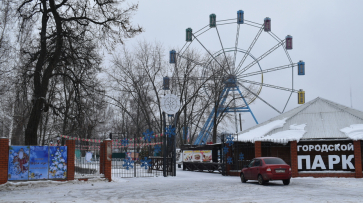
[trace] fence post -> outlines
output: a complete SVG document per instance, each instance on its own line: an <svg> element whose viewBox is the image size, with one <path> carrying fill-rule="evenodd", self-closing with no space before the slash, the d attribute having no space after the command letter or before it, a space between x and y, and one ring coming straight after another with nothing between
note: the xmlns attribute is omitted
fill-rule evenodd
<svg viewBox="0 0 363 203"><path fill-rule="evenodd" d="M8 178L8 167L9 149L9 139L7 138L0 138L0 184L4 184L7 182Z"/></svg>
<svg viewBox="0 0 363 203"><path fill-rule="evenodd" d="M66 140L67 152L68 161L67 172L67 180L74 180L75 172L75 140Z"/></svg>
<svg viewBox="0 0 363 203"><path fill-rule="evenodd" d="M362 157L361 144L359 140L358 141L354 141L354 150L355 166L355 170L356 176L354 177L358 178L362 178Z"/></svg>
<svg viewBox="0 0 363 203"><path fill-rule="evenodd" d="M297 141L293 141L291 142L290 143L290 147L291 161L292 177L298 177L298 172L297 155Z"/></svg>
<svg viewBox="0 0 363 203"><path fill-rule="evenodd" d="M105 153L104 160L104 171L105 179L106 177L109 181L110 183L112 180L111 176L111 172L112 152L112 140L108 139L107 138L104 142L104 155Z"/></svg>
<svg viewBox="0 0 363 203"><path fill-rule="evenodd" d="M261 141L255 141L255 157L261 157L262 155Z"/></svg>
<svg viewBox="0 0 363 203"><path fill-rule="evenodd" d="M100 167L99 165L100 170L100 174L104 174L104 142L100 143Z"/></svg>

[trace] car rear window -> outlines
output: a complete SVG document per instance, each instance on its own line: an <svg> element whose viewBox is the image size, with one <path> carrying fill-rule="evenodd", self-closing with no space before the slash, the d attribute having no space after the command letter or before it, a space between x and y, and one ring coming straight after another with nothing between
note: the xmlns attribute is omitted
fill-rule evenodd
<svg viewBox="0 0 363 203"><path fill-rule="evenodd" d="M269 159L264 159L265 164L286 164L282 159L276 158L267 158Z"/></svg>

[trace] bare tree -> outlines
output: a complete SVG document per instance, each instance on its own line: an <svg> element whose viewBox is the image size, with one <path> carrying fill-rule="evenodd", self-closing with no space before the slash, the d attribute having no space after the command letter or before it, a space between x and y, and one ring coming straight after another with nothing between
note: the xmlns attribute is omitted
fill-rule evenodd
<svg viewBox="0 0 363 203"><path fill-rule="evenodd" d="M41 117L42 111L45 106L51 78L62 73L61 69L67 68L70 60L82 61L82 55L87 55L88 47L100 45L105 45L108 49L112 49L116 43L123 43L124 38L130 38L143 31L140 27L134 28L130 22L130 18L133 12L137 10L138 5L133 4L126 9L120 9L118 4L114 0L102 1L95 1L87 0L83 1L73 0L64 0L60 1L52 0L25 0L20 2L18 7L17 12L22 21L21 24L23 28L26 25L33 24L34 29L40 29L40 35L33 39L33 48L23 51L33 60L33 67L29 70L29 74L33 79L33 100L31 112L25 133L25 144L32 145L37 144L37 139L38 127ZM70 80L76 85L77 81ZM86 63L93 63L91 60ZM69 71L70 75L73 72Z"/></svg>

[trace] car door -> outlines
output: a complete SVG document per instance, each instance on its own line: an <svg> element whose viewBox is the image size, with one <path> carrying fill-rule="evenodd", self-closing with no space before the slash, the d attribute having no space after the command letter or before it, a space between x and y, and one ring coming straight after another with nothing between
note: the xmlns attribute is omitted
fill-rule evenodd
<svg viewBox="0 0 363 203"><path fill-rule="evenodd" d="M254 165L254 160L255 162L254 158L249 164L247 168L244 172L245 178L247 179L251 179L252 175L251 176L251 171Z"/></svg>
<svg viewBox="0 0 363 203"><path fill-rule="evenodd" d="M250 180L257 180L258 175L260 171L261 161L260 159L255 159L253 166L252 168L251 166L251 176Z"/></svg>

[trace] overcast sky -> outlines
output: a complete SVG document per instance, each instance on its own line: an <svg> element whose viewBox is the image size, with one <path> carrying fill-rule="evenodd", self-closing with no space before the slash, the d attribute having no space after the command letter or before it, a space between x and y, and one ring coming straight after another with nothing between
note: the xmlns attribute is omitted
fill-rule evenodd
<svg viewBox="0 0 363 203"><path fill-rule="evenodd" d="M363 111L363 67L361 63L363 42L362 35L363 27L361 22L363 1L302 0L290 1L292 0L268 1L257 0L251 1L223 0L185 0L181 1L159 0L151 0L131 1L127 2L139 2L139 9L133 19L133 23L142 26L146 31L140 35L126 42L129 46L141 40L161 42L167 50L182 48L185 43L185 29L189 27L195 31L207 25L211 13L216 14L218 20L236 18L238 9L244 11L246 20L262 23L265 17L270 17L272 22L272 32L282 39L287 35L293 35L293 50L288 51L293 62L306 61L306 76L297 76L296 67L294 74L294 89L303 89L306 93L306 102L321 97L343 105ZM279 91L264 86L260 96L273 105L282 110L289 96L289 92ZM264 74L264 83L291 88L291 70ZM281 48L261 62L262 70L288 64L286 55ZM279 114L263 103L259 101L250 106L259 122L263 122ZM262 33L251 53L257 57L273 47L277 42L266 33ZM223 43L225 47L233 47L236 38L237 24L218 26ZM244 24L240 29L239 48L247 49L259 29ZM199 37L202 42L209 50L218 51L221 47L215 31L211 30ZM297 94L294 93L285 111L297 107ZM243 118L245 127L251 127L253 123L252 116L245 114ZM203 48L197 43L193 42L193 47L205 52ZM352 93L352 101L350 97L350 88Z"/></svg>

